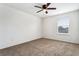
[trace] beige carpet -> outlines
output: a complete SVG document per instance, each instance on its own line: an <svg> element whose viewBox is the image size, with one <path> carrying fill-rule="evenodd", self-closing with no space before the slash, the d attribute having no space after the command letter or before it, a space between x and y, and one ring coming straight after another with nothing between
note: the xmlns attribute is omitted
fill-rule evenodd
<svg viewBox="0 0 79 59"><path fill-rule="evenodd" d="M79 54L79 45L78 44L74 44L65 42L58 41L49 39L39 39L26 43L22 44L8 48L0 50L0 56L78 56Z"/></svg>

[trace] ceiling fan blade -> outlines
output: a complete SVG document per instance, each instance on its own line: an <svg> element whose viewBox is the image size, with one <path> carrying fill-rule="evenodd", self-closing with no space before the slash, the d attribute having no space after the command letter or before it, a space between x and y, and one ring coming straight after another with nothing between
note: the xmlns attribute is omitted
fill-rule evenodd
<svg viewBox="0 0 79 59"><path fill-rule="evenodd" d="M47 3L47 8L50 4L52 3Z"/></svg>
<svg viewBox="0 0 79 59"><path fill-rule="evenodd" d="M38 11L36 12L38 13L42 11L44 10L40 10Z"/></svg>
<svg viewBox="0 0 79 59"><path fill-rule="evenodd" d="M33 7L42 8L39 6L35 6Z"/></svg>
<svg viewBox="0 0 79 59"><path fill-rule="evenodd" d="M56 10L56 8L46 8L49 10Z"/></svg>

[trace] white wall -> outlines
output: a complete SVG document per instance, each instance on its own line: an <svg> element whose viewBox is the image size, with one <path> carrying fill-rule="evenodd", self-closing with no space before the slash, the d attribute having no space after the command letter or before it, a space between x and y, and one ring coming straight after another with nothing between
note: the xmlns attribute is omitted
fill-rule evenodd
<svg viewBox="0 0 79 59"><path fill-rule="evenodd" d="M34 39L41 38L42 37L41 24L42 23L41 19L37 17L24 12L18 10L4 5L0 5L0 49L8 47L19 44L29 41L33 40Z"/></svg>
<svg viewBox="0 0 79 59"><path fill-rule="evenodd" d="M78 37L79 33L79 11L74 11L72 12L66 13L58 15L52 16L45 18L43 18L43 37L46 38L58 40L70 42L74 43L78 43L79 45L79 35ZM70 34L58 34L57 31L57 22L60 17L68 17L70 22L69 33Z"/></svg>

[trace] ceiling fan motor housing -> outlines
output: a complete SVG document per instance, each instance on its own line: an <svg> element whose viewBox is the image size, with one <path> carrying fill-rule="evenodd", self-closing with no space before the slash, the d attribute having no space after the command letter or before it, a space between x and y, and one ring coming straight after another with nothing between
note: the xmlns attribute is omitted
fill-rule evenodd
<svg viewBox="0 0 79 59"><path fill-rule="evenodd" d="M48 7L45 5L43 5L42 8L45 9Z"/></svg>

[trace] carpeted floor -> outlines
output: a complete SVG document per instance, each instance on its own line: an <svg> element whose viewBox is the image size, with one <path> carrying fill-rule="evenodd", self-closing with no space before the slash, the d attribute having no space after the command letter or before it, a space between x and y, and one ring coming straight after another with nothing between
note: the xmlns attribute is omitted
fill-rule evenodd
<svg viewBox="0 0 79 59"><path fill-rule="evenodd" d="M4 49L0 50L0 56L79 56L79 45L78 44L74 44L65 42L58 41L49 39L38 39L36 40L22 44L11 47Z"/></svg>

